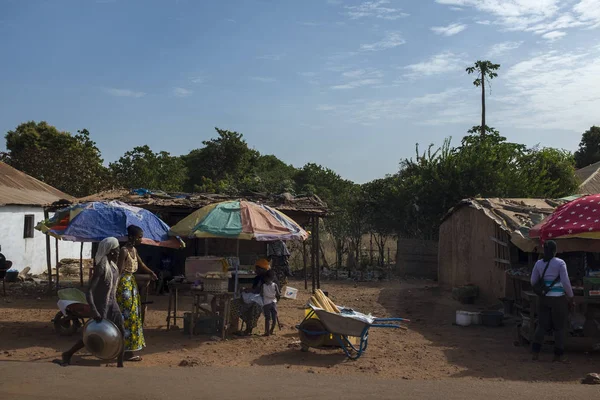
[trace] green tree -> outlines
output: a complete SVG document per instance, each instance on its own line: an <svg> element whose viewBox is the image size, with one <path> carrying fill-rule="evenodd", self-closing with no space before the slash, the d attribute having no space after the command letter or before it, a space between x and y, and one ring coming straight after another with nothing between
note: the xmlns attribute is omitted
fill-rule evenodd
<svg viewBox="0 0 600 400"><path fill-rule="evenodd" d="M361 224L361 219L356 220L357 212L356 201L359 191L359 186L350 181L343 178L332 170L313 163L309 163L296 171L294 178L297 193L314 194L326 202L332 214L325 222L325 227L335 243L336 264L339 268L342 264L343 255L348 251L348 243L352 234Z"/></svg>
<svg viewBox="0 0 600 400"><path fill-rule="evenodd" d="M484 137L477 133L463 137L460 147L452 148L448 139L440 149L433 151L431 146L414 159L403 160L395 185L396 207L404 211L395 216L396 232L400 235L430 239L437 237L441 219L449 209L465 198L490 197L536 197L557 198L572 194L577 186L575 179L572 156L566 151L548 148L527 148L523 145L509 142L497 132L489 132Z"/></svg>
<svg viewBox="0 0 600 400"><path fill-rule="evenodd" d="M151 150L149 146L139 146L125 153L118 161L111 163L109 167L115 179L116 183L122 187L129 188L145 188L153 190L174 191L181 191L187 178L187 172L184 161L179 157L172 156L167 152L163 151L155 153Z"/></svg>
<svg viewBox="0 0 600 400"><path fill-rule="evenodd" d="M287 192L294 194L295 192L295 186L294 177L296 173L296 169L291 165L286 164L274 155L262 155L257 158L255 165L255 173L259 179L261 191L268 193L275 193L279 194Z"/></svg>
<svg viewBox="0 0 600 400"><path fill-rule="evenodd" d="M578 149L574 155L577 170L578 169L583 168L587 166L600 161L600 127L596 126L592 126L590 129L583 133Z"/></svg>
<svg viewBox="0 0 600 400"><path fill-rule="evenodd" d="M378 257L379 265L382 266L385 259L385 246L388 238L397 234L398 227L402 220L401 215L398 210L399 190L400 189L398 176L388 176L382 179L377 179L363 185L362 187L366 210L366 228L374 237L378 250Z"/></svg>
<svg viewBox="0 0 600 400"><path fill-rule="evenodd" d="M576 193L579 183L575 174L575 163L573 154L565 150L550 148L540 148L536 146L528 150L525 155L521 158L519 168L521 175L518 180L523 186L521 191L523 197L542 198L540 197L553 198L560 198Z"/></svg>
<svg viewBox="0 0 600 400"><path fill-rule="evenodd" d="M77 197L85 196L106 189L108 182L108 171L103 165L100 151L92 139L88 130L82 129L76 135L72 135L68 132L60 131L53 126L44 121L40 122L29 121L20 125L6 134L6 147L8 151L4 157L5 161L14 167L64 192Z"/></svg>
<svg viewBox="0 0 600 400"><path fill-rule="evenodd" d="M203 148L193 150L187 155L183 157L188 170L188 180L185 186L186 190L191 191L208 192L212 190L221 191L231 191L236 192L238 185L244 182L248 184L247 177L252 177L250 186L260 182L255 180L255 165L260 155L257 151L249 148L241 133L215 128L217 132L217 137L203 142Z"/></svg>
<svg viewBox="0 0 600 400"><path fill-rule="evenodd" d="M466 68L466 72L469 74L476 74L477 77L473 83L476 87L481 87L481 101L482 107L481 111L482 113L480 129L481 127L481 135L485 135L486 131L486 114L485 91L486 80L491 85L490 81L498 76L496 71L500 68L500 64L495 64L489 61L483 61L477 60L473 66Z"/></svg>

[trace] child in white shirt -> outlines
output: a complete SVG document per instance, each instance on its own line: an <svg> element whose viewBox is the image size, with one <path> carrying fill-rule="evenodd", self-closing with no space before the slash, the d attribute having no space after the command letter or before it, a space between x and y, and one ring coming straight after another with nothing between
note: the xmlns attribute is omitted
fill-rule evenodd
<svg viewBox="0 0 600 400"><path fill-rule="evenodd" d="M269 270L264 277L264 282L261 289L261 293L263 300L263 309L265 317L265 332L264 336L269 336L274 333L275 325L277 321L277 301L280 296L280 291L278 285L274 282L275 274L273 270Z"/></svg>

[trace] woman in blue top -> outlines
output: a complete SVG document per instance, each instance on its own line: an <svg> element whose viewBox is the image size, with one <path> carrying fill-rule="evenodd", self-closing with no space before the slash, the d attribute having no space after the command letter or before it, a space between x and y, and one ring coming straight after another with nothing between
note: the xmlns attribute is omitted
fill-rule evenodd
<svg viewBox="0 0 600 400"><path fill-rule="evenodd" d="M569 309L573 302L573 293L565 262L561 259L556 257L557 249L556 241L545 241L544 246L544 254L543 259L537 261L533 269L531 277L531 284L534 285L542 278L546 286L550 288L546 295L538 297L538 324L532 346L533 360L538 360L542 345L546 332L553 331L555 340L554 361L563 362L567 361L564 355L564 346L566 338Z"/></svg>

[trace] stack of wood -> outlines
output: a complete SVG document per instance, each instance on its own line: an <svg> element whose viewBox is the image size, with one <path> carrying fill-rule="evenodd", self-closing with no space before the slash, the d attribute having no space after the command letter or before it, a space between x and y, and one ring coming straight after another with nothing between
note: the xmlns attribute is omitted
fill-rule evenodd
<svg viewBox="0 0 600 400"><path fill-rule="evenodd" d="M310 299L310 304L314 306L322 309L329 312L334 313L341 313L340 309L319 289L317 289L314 295Z"/></svg>

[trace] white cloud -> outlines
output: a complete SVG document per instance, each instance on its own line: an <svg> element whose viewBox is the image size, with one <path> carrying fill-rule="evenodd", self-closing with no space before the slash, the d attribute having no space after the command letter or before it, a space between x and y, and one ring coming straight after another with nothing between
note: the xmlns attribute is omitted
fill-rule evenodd
<svg viewBox="0 0 600 400"><path fill-rule="evenodd" d="M555 51L537 55L513 66L504 75L505 85L509 92L507 97L516 99L517 103L501 110L497 116L516 127L541 129L564 129L570 131L580 131L597 123L598 109L600 109L600 47L587 52L575 53L566 53Z"/></svg>
<svg viewBox="0 0 600 400"><path fill-rule="evenodd" d="M455 35L465 30L468 26L464 24L454 23L447 26L432 27L431 30L435 33L439 35L447 36L447 37Z"/></svg>
<svg viewBox="0 0 600 400"><path fill-rule="evenodd" d="M383 73L379 70L373 69L360 69L356 70L350 70L343 73L342 74L343 77L348 78L363 78L367 77L372 78L381 78L383 77Z"/></svg>
<svg viewBox="0 0 600 400"><path fill-rule="evenodd" d="M489 14L496 18L495 23L502 25L509 30L530 31L540 35L553 31L581 27L595 28L600 27L600 0L490 0L436 0L437 3L451 6L472 7L483 13Z"/></svg>
<svg viewBox="0 0 600 400"><path fill-rule="evenodd" d="M408 16L409 14L402 12L402 10L398 8L394 8L386 6L390 4L390 0L378 0L376 1L366 1L356 6L345 6L346 12L345 14L351 19L358 19L367 17L371 17L388 20L396 20Z"/></svg>
<svg viewBox="0 0 600 400"><path fill-rule="evenodd" d="M258 82L267 83L271 83L276 82L276 79L271 77L266 77L254 76L256 77L251 77L250 79Z"/></svg>
<svg viewBox="0 0 600 400"><path fill-rule="evenodd" d="M192 78L191 79L190 81L195 84L201 84L205 83L208 79L208 77L202 73Z"/></svg>
<svg viewBox="0 0 600 400"><path fill-rule="evenodd" d="M369 86L371 86L381 84L381 80L379 79L358 79L360 80L355 80L342 84L332 86L331 88L336 90L343 89L352 89L360 87Z"/></svg>
<svg viewBox="0 0 600 400"><path fill-rule="evenodd" d="M489 58L499 57L519 48L523 43L522 41L516 42L510 41L506 41L508 42L503 42L492 45L486 56Z"/></svg>
<svg viewBox="0 0 600 400"><path fill-rule="evenodd" d="M487 20L478 20L477 19L476 24L483 25L491 25L492 23L491 21Z"/></svg>
<svg viewBox="0 0 600 400"><path fill-rule="evenodd" d="M542 38L551 41L553 41L563 37L566 36L566 33L562 31L552 31L542 35Z"/></svg>
<svg viewBox="0 0 600 400"><path fill-rule="evenodd" d="M274 61L279 61L286 55L284 54L268 54L266 55L262 55L257 57L257 59L267 60Z"/></svg>
<svg viewBox="0 0 600 400"><path fill-rule="evenodd" d="M433 56L428 60L418 63L406 66L403 68L409 71L405 76L416 78L414 77L430 76L444 73L460 71L464 67L464 62L461 57L451 52L445 52Z"/></svg>
<svg viewBox="0 0 600 400"><path fill-rule="evenodd" d="M387 32L385 36L381 41L373 43L367 44L363 44L360 46L360 50L365 51L378 51L382 50L391 49L405 44L405 40L404 40L399 32Z"/></svg>
<svg viewBox="0 0 600 400"><path fill-rule="evenodd" d="M193 91L180 87L174 87L172 91L173 95L177 96L178 97L187 97L194 93L193 92Z"/></svg>
<svg viewBox="0 0 600 400"><path fill-rule="evenodd" d="M372 99L364 99L352 101L345 104L322 104L317 107L317 111L326 112L332 114L346 122L364 125L371 125L376 122L382 120L393 120L405 118L409 116L406 108L407 100L400 98L393 98L380 100Z"/></svg>
<svg viewBox="0 0 600 400"><path fill-rule="evenodd" d="M440 92L436 93L426 94L422 96L411 99L408 104L411 106L421 106L438 104L447 103L452 99L456 98L457 96L465 93L468 90L464 88L450 88Z"/></svg>
<svg viewBox="0 0 600 400"><path fill-rule="evenodd" d="M135 91L127 89L109 88L103 88L104 92L113 96L120 97L125 97L140 98L146 95L146 93L145 92Z"/></svg>
<svg viewBox="0 0 600 400"><path fill-rule="evenodd" d="M345 89L351 89L368 86L374 86L382 84L383 73L379 70L370 68L368 69L364 69L348 70L342 73L341 76L346 82L332 86L331 88L336 90Z"/></svg>
<svg viewBox="0 0 600 400"><path fill-rule="evenodd" d="M578 14L579 18L589 24L591 28L596 28L600 27L600 0L582 0L573 7L573 11Z"/></svg>

